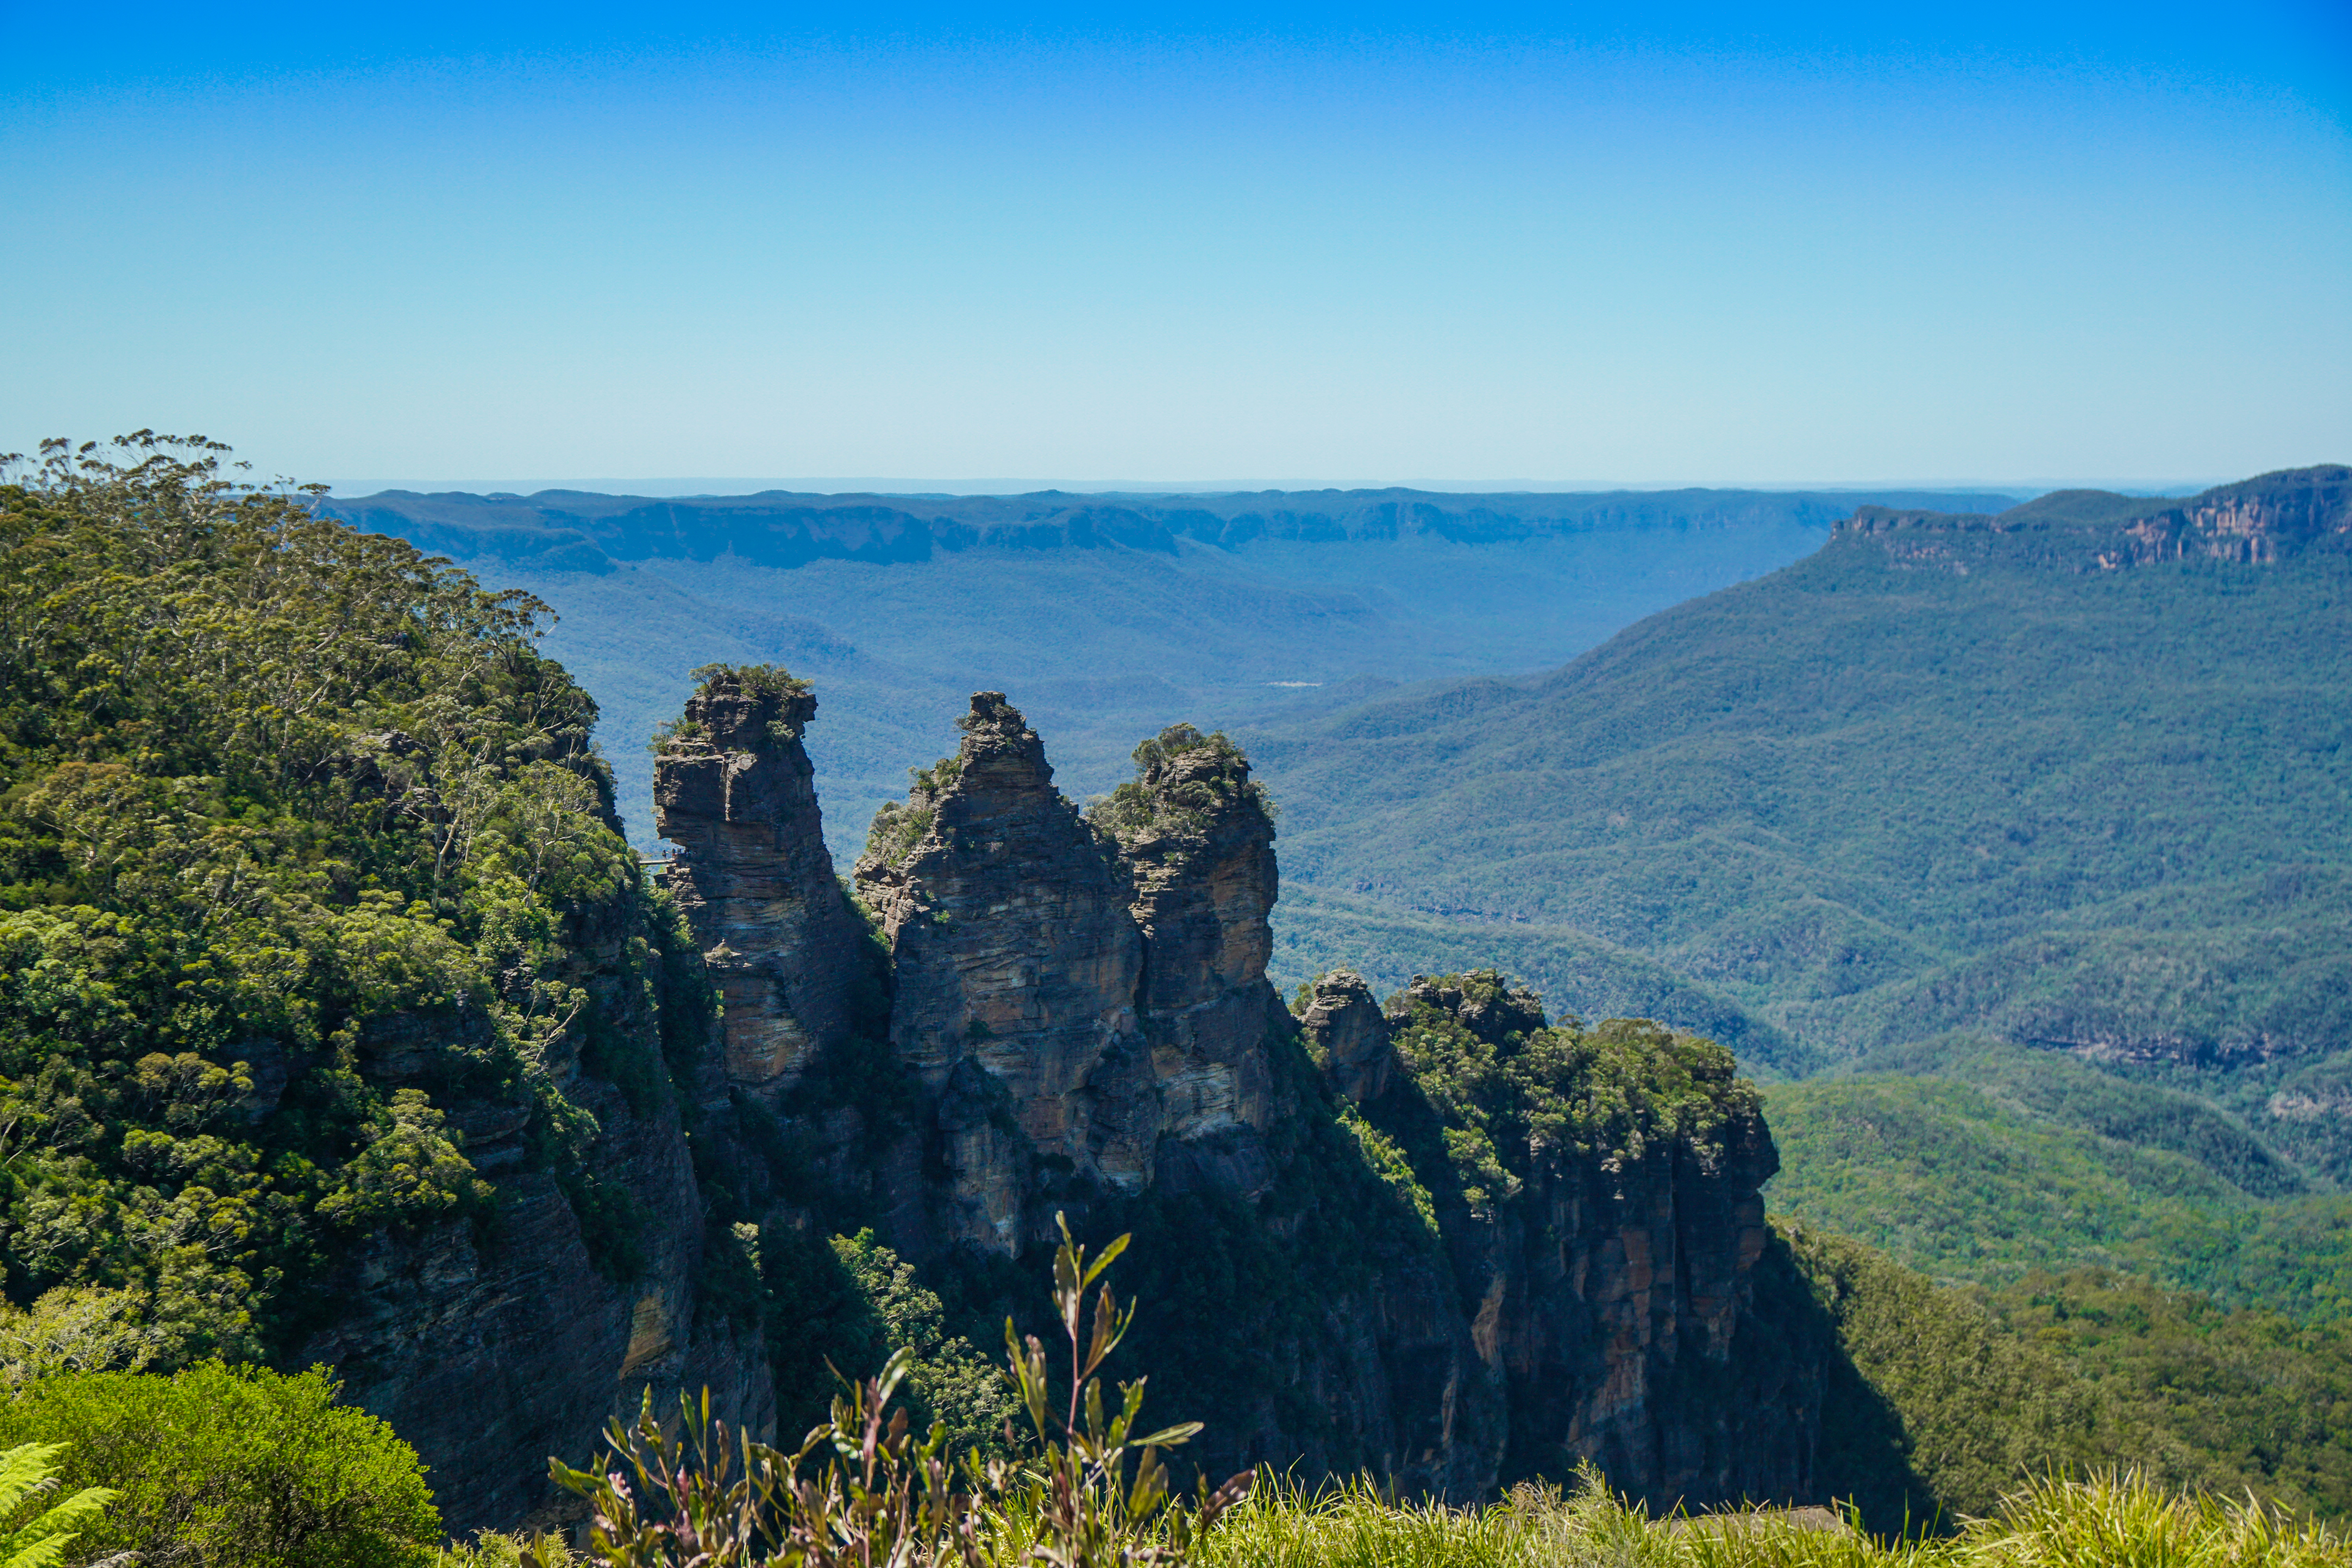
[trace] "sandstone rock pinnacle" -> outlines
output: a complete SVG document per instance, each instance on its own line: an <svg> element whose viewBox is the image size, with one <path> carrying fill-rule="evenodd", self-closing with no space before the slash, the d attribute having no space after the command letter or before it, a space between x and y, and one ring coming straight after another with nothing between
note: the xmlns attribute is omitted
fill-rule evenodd
<svg viewBox="0 0 2352 1568"><path fill-rule="evenodd" d="M668 882L724 1002L723 1054L726 1081L772 1103L799 1081L820 1051L849 1027L848 993L859 972L860 921L840 888L824 841L812 768L800 738L817 704L806 685L777 670L720 668L708 675L657 757L655 816L659 832L680 849Z"/></svg>

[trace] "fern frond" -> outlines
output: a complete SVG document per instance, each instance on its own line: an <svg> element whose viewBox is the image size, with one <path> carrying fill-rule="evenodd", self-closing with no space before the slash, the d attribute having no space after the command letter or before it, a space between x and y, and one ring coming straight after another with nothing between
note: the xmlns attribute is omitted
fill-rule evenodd
<svg viewBox="0 0 2352 1568"><path fill-rule="evenodd" d="M0 1452L0 1521L5 1521L26 1500L54 1487L55 1458L67 1447L65 1444L33 1442Z"/></svg>

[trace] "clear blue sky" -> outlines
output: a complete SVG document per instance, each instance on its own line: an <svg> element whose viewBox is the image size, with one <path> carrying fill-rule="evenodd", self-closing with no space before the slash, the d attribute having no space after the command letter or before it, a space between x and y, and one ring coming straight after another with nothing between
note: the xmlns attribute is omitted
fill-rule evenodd
<svg viewBox="0 0 2352 1568"><path fill-rule="evenodd" d="M12 56L0 97L7 213L0 449L149 425L226 438L265 469L342 482L882 475L914 479L1481 481L2197 480L2352 454L2352 4L2252 0L2228 6L1927 5L1550 8L704 9L694 22L645 19L666 8L396 5L86 10L0 3Z"/></svg>

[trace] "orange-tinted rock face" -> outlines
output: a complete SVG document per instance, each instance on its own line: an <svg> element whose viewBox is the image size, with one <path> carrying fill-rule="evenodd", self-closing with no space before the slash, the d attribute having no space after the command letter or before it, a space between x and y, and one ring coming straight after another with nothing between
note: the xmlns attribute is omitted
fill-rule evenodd
<svg viewBox="0 0 2352 1568"><path fill-rule="evenodd" d="M1998 563L2089 572L2196 559L2265 566L2316 548L2342 550L2352 544L2352 468L2325 466L2266 475L2182 500L2132 498L2095 491L2057 491L1997 515L1901 511L1866 505L1835 527L1840 542L1869 541L1897 568L1944 571L1960 574Z"/></svg>

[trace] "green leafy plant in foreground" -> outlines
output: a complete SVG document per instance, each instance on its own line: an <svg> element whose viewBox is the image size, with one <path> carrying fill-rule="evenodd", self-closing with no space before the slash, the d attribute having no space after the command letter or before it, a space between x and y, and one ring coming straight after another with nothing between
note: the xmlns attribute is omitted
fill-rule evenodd
<svg viewBox="0 0 2352 1568"><path fill-rule="evenodd" d="M1599 1473L1587 1468L1570 1491L1527 1484L1489 1507L1460 1509L1391 1500L1362 1480L1311 1494L1270 1475L1221 1521L1197 1555L1198 1568L2343 1568L2352 1558L2342 1536L2291 1514L2199 1492L2176 1492L2130 1472L2036 1482L2007 1494L1995 1513L1947 1538L1877 1540L1829 1509L1761 1510L1655 1518L1612 1492Z"/></svg>
<svg viewBox="0 0 2352 1568"><path fill-rule="evenodd" d="M1063 1222L1052 1292L1071 1352L1067 1396L1057 1403L1045 1344L1006 1324L1009 1373L1035 1436L1035 1452L1020 1461L953 1451L944 1422L917 1438L904 1407L891 1408L915 1362L911 1349L900 1348L875 1378L850 1385L795 1453L735 1436L711 1416L707 1389L698 1404L681 1395L678 1427L666 1433L647 1397L634 1428L615 1421L606 1436L614 1458L603 1473L550 1461L556 1484L591 1502L590 1555L619 1568L748 1568L756 1565L877 1568L958 1560L967 1568L1039 1562L1063 1568L1171 1568L1190 1559L1210 1527L1250 1489L1246 1472L1187 1505L1173 1500L1160 1450L1189 1441L1201 1424L1184 1423L1139 1436L1144 1380L1122 1385L1115 1406L1106 1402L1098 1371L1133 1323L1134 1303L1123 1310L1102 1283L1087 1325L1085 1297L1128 1244L1122 1236L1090 1260ZM523 1568L569 1568L569 1555L550 1540L521 1550Z"/></svg>
<svg viewBox="0 0 2352 1568"><path fill-rule="evenodd" d="M172 1373L62 1373L30 1380L0 1405L0 1445L28 1445L52 1454L60 1487L108 1489L111 1506L79 1520L76 1562L136 1552L146 1568L425 1568L444 1533L418 1456L383 1420L338 1401L341 1386L320 1367L292 1376L211 1360Z"/></svg>
<svg viewBox="0 0 2352 1568"><path fill-rule="evenodd" d="M118 1494L106 1488L86 1487L49 1507L34 1511L57 1489L56 1464L66 1445L51 1443L28 1443L0 1451L0 1568L54 1568L87 1523L98 1517Z"/></svg>

